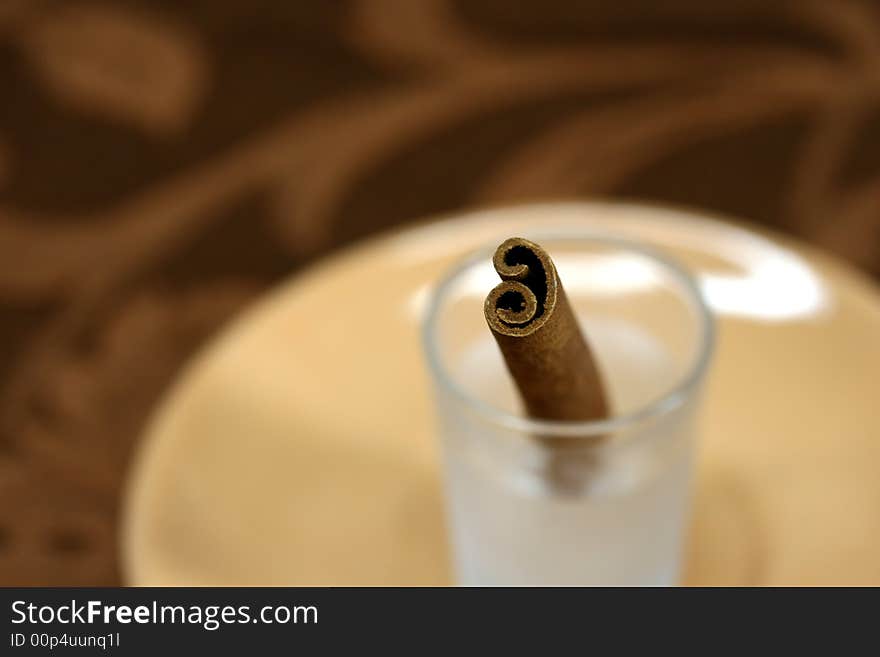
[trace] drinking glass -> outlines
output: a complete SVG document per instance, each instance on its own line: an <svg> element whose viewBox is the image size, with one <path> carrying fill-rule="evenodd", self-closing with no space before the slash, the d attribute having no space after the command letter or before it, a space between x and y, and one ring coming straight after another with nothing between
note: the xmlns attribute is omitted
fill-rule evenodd
<svg viewBox="0 0 880 657"><path fill-rule="evenodd" d="M543 246L554 260L561 282L598 363L613 412L606 420L582 422L547 421L524 416L513 382L483 315L484 298L499 281L491 256L506 235L454 267L434 288L424 324L423 339L436 398L450 536L458 582L465 585L671 585L679 582L688 510L700 395L713 348L713 320L694 281L677 263L646 246L611 236L565 231L521 234ZM560 467L571 486L555 486Z"/></svg>

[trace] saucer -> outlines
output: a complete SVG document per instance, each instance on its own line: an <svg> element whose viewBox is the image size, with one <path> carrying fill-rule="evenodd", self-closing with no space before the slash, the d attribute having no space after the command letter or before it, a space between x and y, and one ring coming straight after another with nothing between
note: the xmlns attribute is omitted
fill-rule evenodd
<svg viewBox="0 0 880 657"><path fill-rule="evenodd" d="M419 341L419 325L431 286L451 264L473 249L536 226L586 229L642 240L678 259L695 276L718 321L718 342L705 393L685 583L704 585L813 584L880 584L880 293L872 282L834 259L785 238L681 210L633 204L571 202L491 209L452 217L375 238L338 253L272 291L236 319L195 357L165 396L145 431L133 464L125 502L121 544L125 582L135 585L432 585L451 582L429 382Z"/></svg>

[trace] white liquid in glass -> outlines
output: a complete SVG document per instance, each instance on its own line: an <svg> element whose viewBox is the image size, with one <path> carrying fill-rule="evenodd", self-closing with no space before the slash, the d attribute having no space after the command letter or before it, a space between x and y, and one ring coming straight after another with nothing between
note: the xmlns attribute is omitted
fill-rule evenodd
<svg viewBox="0 0 880 657"><path fill-rule="evenodd" d="M678 583L690 477L690 407L685 405L627 440L599 465L600 474L587 493L579 496L560 496L542 484L540 470L531 471L505 458L498 442L515 436L474 434L494 431L490 426L445 412L445 451L450 522L458 580L463 585L670 585ZM597 355L616 415L654 401L653 395L678 377L674 360L659 341L637 327L599 318L589 318L589 338ZM517 409L517 397L494 340L488 332L484 339L471 344L455 366L456 378L480 398L506 410ZM513 454L519 446L510 445Z"/></svg>

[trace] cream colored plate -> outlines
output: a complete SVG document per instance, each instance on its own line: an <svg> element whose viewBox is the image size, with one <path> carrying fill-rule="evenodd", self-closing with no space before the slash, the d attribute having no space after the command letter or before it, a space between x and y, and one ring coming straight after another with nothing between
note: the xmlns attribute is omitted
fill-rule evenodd
<svg viewBox="0 0 880 657"><path fill-rule="evenodd" d="M769 584L880 583L880 293L867 279L817 253L727 224L673 210L633 205L568 203L489 210L378 238L341 253L281 286L238 319L193 362L167 396L146 432L130 483L122 541L127 582L140 585L299 584L441 584L449 581L431 402L418 337L419 320L430 283L467 250L532 226L589 226L643 239L677 256L694 271L719 319L719 342L707 390L687 581L698 584Z"/></svg>

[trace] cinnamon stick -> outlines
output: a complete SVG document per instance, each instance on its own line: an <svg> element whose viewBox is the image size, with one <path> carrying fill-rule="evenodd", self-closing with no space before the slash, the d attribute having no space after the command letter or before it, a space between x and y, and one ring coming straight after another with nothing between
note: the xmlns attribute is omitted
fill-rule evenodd
<svg viewBox="0 0 880 657"><path fill-rule="evenodd" d="M574 315L552 260L542 247L526 239L514 237L503 242L494 253L493 264L502 281L487 296L484 307L485 316L529 416L537 419L561 421L586 421L607 418L609 405L596 361ZM585 454L585 442L576 438L536 436L549 450L544 474L549 484L559 492L570 492L580 489L584 475L592 460Z"/></svg>

